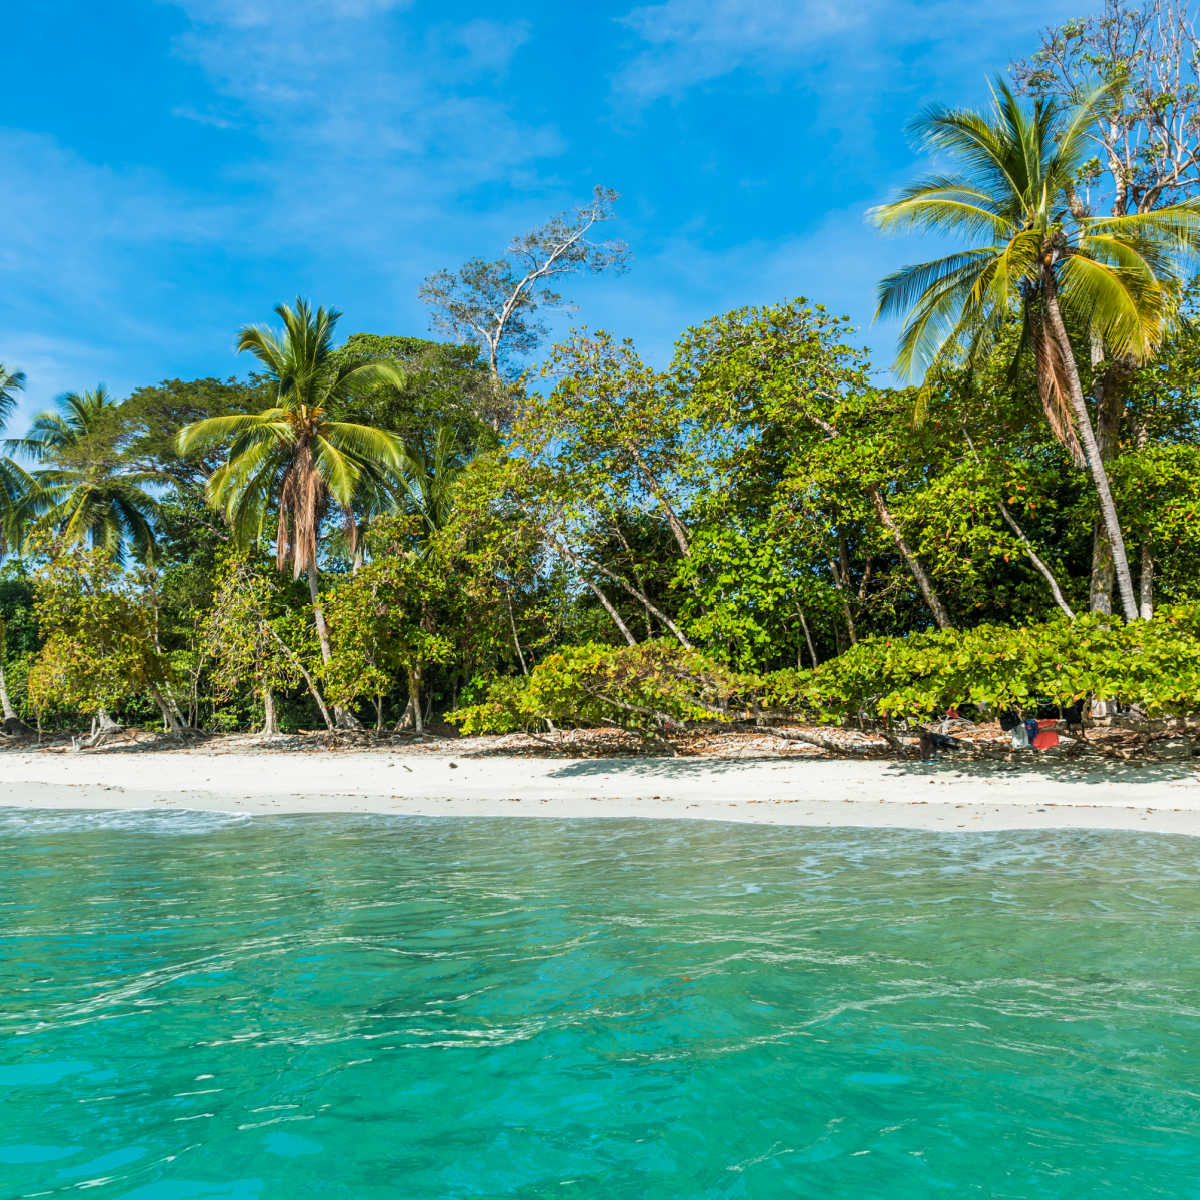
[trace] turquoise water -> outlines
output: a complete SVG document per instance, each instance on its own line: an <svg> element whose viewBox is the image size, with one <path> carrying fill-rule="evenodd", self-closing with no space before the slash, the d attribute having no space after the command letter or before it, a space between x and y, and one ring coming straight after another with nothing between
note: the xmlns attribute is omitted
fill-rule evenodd
<svg viewBox="0 0 1200 1200"><path fill-rule="evenodd" d="M1115 833L940 834L652 822L306 817L279 818L43 813L0 817L0 1196L362 1198L549 1197L660 1200L700 1197L1200 1197L1200 840Z"/></svg>

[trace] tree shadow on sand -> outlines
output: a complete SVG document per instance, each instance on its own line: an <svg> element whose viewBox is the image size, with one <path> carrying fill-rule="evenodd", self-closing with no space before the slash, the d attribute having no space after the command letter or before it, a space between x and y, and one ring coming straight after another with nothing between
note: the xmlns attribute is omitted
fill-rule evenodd
<svg viewBox="0 0 1200 1200"><path fill-rule="evenodd" d="M877 767L880 784L903 778L930 778L945 781L1026 780L1032 787L1041 782L1083 784L1093 786L1155 784L1196 781L1196 768L1190 760L1140 760L1122 763L1096 755L987 760L954 758L948 754L933 760L801 758L731 757L680 758L664 756L658 757L598 758L572 762L548 773L551 779L569 779L602 776L701 783L715 775L735 777L739 774L753 774L761 784L763 767L770 767L791 777L817 765L845 764L852 768L847 776L861 782L863 775L859 768ZM828 775L822 772L821 783L828 783Z"/></svg>

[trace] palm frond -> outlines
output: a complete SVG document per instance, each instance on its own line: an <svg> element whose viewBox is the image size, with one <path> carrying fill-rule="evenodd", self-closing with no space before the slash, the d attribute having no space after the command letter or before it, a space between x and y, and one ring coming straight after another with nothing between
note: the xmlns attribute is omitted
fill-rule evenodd
<svg viewBox="0 0 1200 1200"><path fill-rule="evenodd" d="M1062 264L1059 277L1063 305L1102 336L1105 345L1115 354L1142 361L1151 355L1161 340L1167 307L1167 297L1157 281L1140 273L1121 269L1082 255L1072 255Z"/></svg>
<svg viewBox="0 0 1200 1200"><path fill-rule="evenodd" d="M967 237L980 235L998 238L1010 237L1015 228L1010 217L996 210L987 194L964 181L941 177L921 181L902 190L895 200L868 210L868 217L880 228L888 231L914 229L931 232L945 232Z"/></svg>
<svg viewBox="0 0 1200 1200"><path fill-rule="evenodd" d="M15 409L17 402L16 393L24 389L26 381L24 372L10 369L4 364L0 362L0 428L2 428Z"/></svg>
<svg viewBox="0 0 1200 1200"><path fill-rule="evenodd" d="M285 409L273 408L254 414L234 414L204 419L184 427L176 436L176 451L183 456L217 447L244 434L256 435L263 434L277 438L283 438L288 432Z"/></svg>

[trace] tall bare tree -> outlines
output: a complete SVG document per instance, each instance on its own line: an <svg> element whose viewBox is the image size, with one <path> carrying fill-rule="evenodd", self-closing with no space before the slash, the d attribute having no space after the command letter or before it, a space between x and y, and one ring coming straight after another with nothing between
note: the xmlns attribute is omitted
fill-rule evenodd
<svg viewBox="0 0 1200 1200"><path fill-rule="evenodd" d="M1069 199L1075 216L1145 214L1200 194L1200 43L1188 0L1106 0L1101 14L1046 30L1035 54L1012 65L1013 74L1022 90L1035 96L1076 105L1099 84L1108 84L1107 102L1097 108L1091 136L1097 151L1080 172ZM1120 451L1126 386L1135 366L1127 356L1115 353L1094 333L1090 345L1097 443L1106 463ZM1098 517L1095 524L1090 599L1091 611L1112 612L1115 571L1112 545L1103 521ZM1142 549L1139 605L1143 617L1153 615L1153 562L1146 547ZM1143 430L1125 430L1137 441L1143 440Z"/></svg>
<svg viewBox="0 0 1200 1200"><path fill-rule="evenodd" d="M430 310L434 327L458 340L477 344L485 354L497 389L494 411L484 414L496 428L504 420L504 374L514 358L531 353L548 332L538 312L548 310L570 311L574 308L554 287L561 276L626 270L629 252L623 241L596 241L591 235L597 225L611 218L618 192L597 186L590 203L561 214L530 231L512 239L504 256L493 261L475 257L456 270L442 269L426 277L418 293Z"/></svg>

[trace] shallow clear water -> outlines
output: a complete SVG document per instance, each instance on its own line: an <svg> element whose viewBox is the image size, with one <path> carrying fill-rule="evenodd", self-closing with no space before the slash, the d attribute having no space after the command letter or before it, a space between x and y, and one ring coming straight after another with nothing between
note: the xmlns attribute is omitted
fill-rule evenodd
<svg viewBox="0 0 1200 1200"><path fill-rule="evenodd" d="M313 817L278 818L46 813L0 815L0 1196L187 1197L601 1197L605 1200L707 1197L1200 1197L1200 840L1112 833L938 835L919 832L785 829L701 823Z"/></svg>

